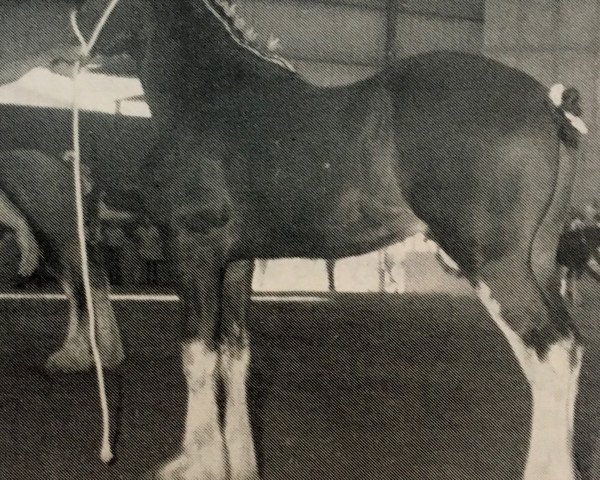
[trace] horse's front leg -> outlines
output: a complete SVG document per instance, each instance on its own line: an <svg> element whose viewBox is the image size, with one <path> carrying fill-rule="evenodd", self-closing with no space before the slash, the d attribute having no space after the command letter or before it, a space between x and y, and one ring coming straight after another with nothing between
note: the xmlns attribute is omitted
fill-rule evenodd
<svg viewBox="0 0 600 480"><path fill-rule="evenodd" d="M230 480L258 480L258 472L247 398L247 382L250 359L249 338L246 323L247 310L250 301L253 271L253 261L238 261L229 264L226 270L223 294L223 305L221 329L221 358L220 367L225 393L224 435L228 461Z"/></svg>
<svg viewBox="0 0 600 480"><path fill-rule="evenodd" d="M218 235L206 235L190 232L182 228L174 234L174 247L179 279L179 292L187 335L182 346L182 362L187 385L187 409L184 434L180 455L160 469L157 476L162 480L225 480L227 472L225 450L217 402L217 392L219 376L219 350L216 342L222 284L222 246Z"/></svg>

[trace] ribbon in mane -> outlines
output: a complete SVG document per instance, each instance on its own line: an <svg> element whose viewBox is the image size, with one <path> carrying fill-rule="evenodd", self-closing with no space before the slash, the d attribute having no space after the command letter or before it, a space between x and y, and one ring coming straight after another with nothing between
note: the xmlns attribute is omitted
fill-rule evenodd
<svg viewBox="0 0 600 480"><path fill-rule="evenodd" d="M271 35L268 40L265 49L257 44L258 35L253 27L248 27L244 19L236 14L237 5L226 0L202 0L205 6L221 23L234 41L239 45L260 58L280 66L292 72L296 71L294 67L289 61L271 51L279 47L279 39Z"/></svg>

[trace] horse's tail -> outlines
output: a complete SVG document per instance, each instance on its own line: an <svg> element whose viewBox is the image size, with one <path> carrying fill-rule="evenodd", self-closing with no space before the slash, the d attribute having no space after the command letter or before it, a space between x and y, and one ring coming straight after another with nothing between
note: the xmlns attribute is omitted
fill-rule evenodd
<svg viewBox="0 0 600 480"><path fill-rule="evenodd" d="M555 224L564 225L565 218L571 199L573 186L575 179L577 166L580 155L578 151L581 136L587 134L588 130L581 117L582 109L579 91L573 87L567 88L561 84L555 84L548 90L548 97L551 103L551 110L557 129L557 134L561 144L558 157L558 164L553 197L548 206L547 214Z"/></svg>
<svg viewBox="0 0 600 480"><path fill-rule="evenodd" d="M565 86L559 83L552 86L549 91L548 95L552 105L554 120L557 125L559 138L567 147L574 148L578 147L580 136L588 133L587 127L581 118L582 111L579 91L574 88L565 88Z"/></svg>
<svg viewBox="0 0 600 480"><path fill-rule="evenodd" d="M539 220L530 251L530 258L531 266L541 288L545 290L544 295L550 303L555 303L554 295L546 296L550 292L556 290L558 285L557 279L556 256L560 234L564 225L565 217L570 203L579 155L578 148L581 136L587 133L587 128L580 117L582 112L579 92L574 88L565 88L561 83L552 86L548 92L549 107L556 127L558 140L557 144L557 166L552 193L549 198L545 209Z"/></svg>

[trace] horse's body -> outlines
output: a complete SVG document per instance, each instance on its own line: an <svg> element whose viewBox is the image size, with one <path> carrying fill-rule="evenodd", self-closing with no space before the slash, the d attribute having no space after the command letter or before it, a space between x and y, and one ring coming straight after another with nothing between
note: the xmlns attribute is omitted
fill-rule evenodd
<svg viewBox="0 0 600 480"><path fill-rule="evenodd" d="M398 159L394 148L391 96L383 89L383 79L377 78L349 88L323 92L309 85L302 85L287 102L265 101L261 110L254 109L234 118L229 110L212 112L210 124L181 127L174 133L187 150L175 164L164 162L155 172L154 185L160 185L155 199L162 207L166 218L173 213L194 230L207 221L202 215L206 212L227 227L227 235L234 239L228 257L237 258L301 256L323 258L332 258L369 251L425 228L412 212L401 192ZM197 151L210 151L211 171L194 159ZM282 98L277 84L267 98ZM197 203L197 209L189 210L189 199ZM254 158L251 164L243 165L245 158ZM150 207L154 213L162 210Z"/></svg>
<svg viewBox="0 0 600 480"><path fill-rule="evenodd" d="M235 31L222 6L209 0L136 2L138 17L127 16L132 0L123 0L106 28L104 48L127 48L137 61L146 96L161 138L144 168L148 212L168 222L188 337L183 348L184 367L189 389L186 431L180 456L160 470L160 477L167 480L225 479L246 480L258 477L246 399L249 342L245 321L254 257L306 256L332 258L368 251L425 230L456 261L512 347L532 389L533 417L529 453L524 475L527 480L575 480L572 452L573 418L581 351L576 332L561 301L552 263L575 169L573 150L577 135L561 107L549 103L546 89L526 74L481 57L446 52L421 55L392 63L375 77L347 87L324 89L309 85L275 59L268 61L248 49ZM96 20L98 11L90 0L80 13L85 26ZM223 423L216 398L219 382L224 384ZM560 154L560 140L571 152Z"/></svg>
<svg viewBox="0 0 600 480"><path fill-rule="evenodd" d="M201 215L209 209L216 221L222 221L234 239L230 256L244 258L267 256L302 256L328 258L364 253L429 228L434 239L455 255L462 256L461 267L475 268L480 262L477 256L500 255L518 241L521 232L508 228L516 206L514 202L526 187L519 175L526 168L521 159L536 147L536 133L527 131L534 122L544 122L535 127L547 131L546 154L556 157L558 149L555 127L544 89L529 77L491 61L460 54L442 53L416 57L378 76L349 87L325 90L302 83L290 94L298 79L274 84L257 106L248 111L242 96L235 116L229 109L211 112L207 123L201 110L197 115L205 124L179 126L173 135L186 150L177 152L177 163L167 158L155 172L154 185L160 185L154 198L165 210L165 216L174 215L193 228L205 221ZM542 177L556 175L557 165L541 161L536 172ZM197 151L210 152L211 170L195 156ZM507 163L498 161L508 147L519 151ZM476 210L495 208L499 215L475 215ZM519 92L510 92L507 79L521 83ZM478 172L477 185L466 177L472 168ZM542 212L539 206L531 220L536 224ZM189 208L190 198L198 204L198 212ZM457 121L457 111L469 124ZM493 115L496 122L481 121ZM495 91L495 96L486 96L485 91ZM416 216L427 218L427 225ZM448 229L458 230L446 235Z"/></svg>

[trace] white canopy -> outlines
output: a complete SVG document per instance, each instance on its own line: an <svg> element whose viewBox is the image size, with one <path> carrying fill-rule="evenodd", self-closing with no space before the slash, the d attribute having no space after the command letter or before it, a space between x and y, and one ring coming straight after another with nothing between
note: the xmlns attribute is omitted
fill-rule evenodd
<svg viewBox="0 0 600 480"><path fill-rule="evenodd" d="M90 72L82 72L80 79L79 105L82 110L149 118L150 110L145 102L136 99L128 100L143 95L143 89L138 78L112 76ZM0 87L0 104L62 109L72 109L73 95L73 79L56 74L47 69L37 68L32 70L15 82Z"/></svg>

